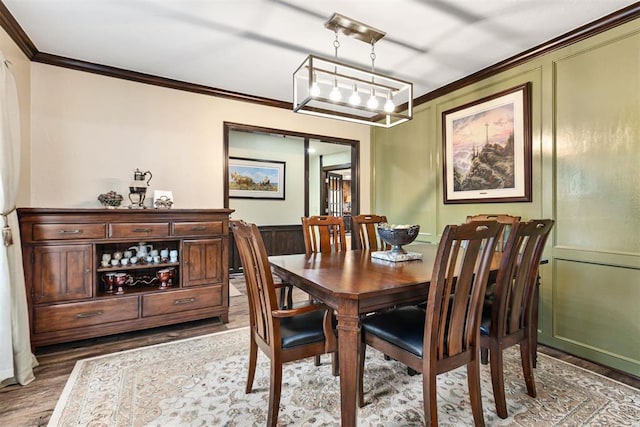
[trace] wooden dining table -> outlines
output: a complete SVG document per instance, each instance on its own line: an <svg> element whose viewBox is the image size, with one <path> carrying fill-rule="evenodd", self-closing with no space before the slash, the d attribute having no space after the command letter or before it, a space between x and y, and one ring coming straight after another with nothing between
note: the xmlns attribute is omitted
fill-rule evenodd
<svg viewBox="0 0 640 427"><path fill-rule="evenodd" d="M404 247L407 251L421 253L423 259L400 262L394 262L373 258L368 250L353 250L328 254L294 255L270 256L269 260L275 274L335 310L337 317L339 352L341 408L341 425L347 427L357 425L358 380L359 370L358 354L360 342L360 320L362 315L392 306L426 301L437 249L437 245L429 244L414 244ZM492 270L497 270L500 257L495 256Z"/></svg>

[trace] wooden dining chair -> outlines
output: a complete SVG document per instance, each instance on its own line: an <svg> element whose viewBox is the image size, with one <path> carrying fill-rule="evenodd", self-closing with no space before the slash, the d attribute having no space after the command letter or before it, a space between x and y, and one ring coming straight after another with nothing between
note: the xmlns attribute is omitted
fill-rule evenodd
<svg viewBox="0 0 640 427"><path fill-rule="evenodd" d="M377 232L376 226L378 224L387 222L386 216L383 216L371 214L360 214L352 217L352 231L356 236L355 240L357 245L356 249L368 249L372 251L390 250L390 246L381 240Z"/></svg>
<svg viewBox="0 0 640 427"><path fill-rule="evenodd" d="M346 251L346 238L345 225L343 217L324 215L319 216L301 217L305 250L305 254L310 255L316 253L328 253ZM314 361L316 366L319 366L321 362L319 354ZM334 366L336 357L332 357Z"/></svg>
<svg viewBox="0 0 640 427"><path fill-rule="evenodd" d="M303 217L301 219L302 223L305 251L307 255L315 253L329 253L342 251L346 251L346 239L345 226L343 217L323 215L319 216Z"/></svg>
<svg viewBox="0 0 640 427"><path fill-rule="evenodd" d="M477 221L488 221L493 220L505 225L501 234L498 239L496 246L496 251L503 252L512 226L521 220L521 216L518 216L506 214L476 214L467 216L466 222Z"/></svg>
<svg viewBox="0 0 640 427"><path fill-rule="evenodd" d="M362 346L360 350L359 405L364 406L363 389L363 377L366 345L370 346L417 371L423 373L423 394L425 425L438 426L436 387L436 376L466 364L469 393L475 425L484 425L480 386L479 344L480 322L484 292L489 274L496 242L503 225L493 221L446 226L438 247L428 292L426 310L415 305L399 307L365 317L362 321Z"/></svg>
<svg viewBox="0 0 640 427"><path fill-rule="evenodd" d="M337 352L337 340L335 332L333 311L326 306L311 301L291 309L283 309L278 306L274 285L265 247L260 232L255 224L249 224L239 220L231 220L230 224L243 266L243 270L248 292L250 328L249 368L245 393L251 393L256 368L258 347L271 360L271 371L267 425L276 427L281 393L283 363L323 354ZM337 376L338 367L334 363L333 372Z"/></svg>
<svg viewBox="0 0 640 427"><path fill-rule="evenodd" d="M519 343L523 373L528 393L531 397L537 397L533 372L533 355L536 351L537 340L531 334L537 334L537 326L532 319L538 319L533 313L538 310L534 300L537 283L539 265L547 238L554 223L552 219L515 223L512 228L500 264L497 276L495 293L491 301L485 303L480 329L481 360L485 362L489 353L493 392L498 416L505 419L508 415L506 404L504 384L503 350Z"/></svg>

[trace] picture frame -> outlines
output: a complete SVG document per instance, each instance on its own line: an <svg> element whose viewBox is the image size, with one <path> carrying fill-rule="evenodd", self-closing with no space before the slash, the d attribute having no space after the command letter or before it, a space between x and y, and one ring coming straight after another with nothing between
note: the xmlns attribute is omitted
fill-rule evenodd
<svg viewBox="0 0 640 427"><path fill-rule="evenodd" d="M162 209L163 208L169 209L174 206L173 193L172 191L162 190L154 190L153 201L153 207Z"/></svg>
<svg viewBox="0 0 640 427"><path fill-rule="evenodd" d="M531 182L532 154L531 127L531 82L488 96L446 111L442 112L443 146L443 188L445 204L519 202L532 202Z"/></svg>
<svg viewBox="0 0 640 427"><path fill-rule="evenodd" d="M234 157L229 157L228 169L229 198L285 200L285 178L286 162L282 161L269 160Z"/></svg>

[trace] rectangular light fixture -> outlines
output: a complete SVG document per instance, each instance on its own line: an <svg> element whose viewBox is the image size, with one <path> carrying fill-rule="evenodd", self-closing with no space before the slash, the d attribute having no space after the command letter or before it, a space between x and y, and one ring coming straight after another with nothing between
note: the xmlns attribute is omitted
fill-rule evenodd
<svg viewBox="0 0 640 427"><path fill-rule="evenodd" d="M323 117L388 128L406 122L412 118L413 96L413 84L408 82L375 72L374 67L375 54L373 45L383 37L386 33L336 13L324 26L336 33L335 47L336 59L331 59L310 54L293 74L293 111ZM370 57L372 62L371 70L346 64L337 60L338 43L338 31L371 44L372 50Z"/></svg>

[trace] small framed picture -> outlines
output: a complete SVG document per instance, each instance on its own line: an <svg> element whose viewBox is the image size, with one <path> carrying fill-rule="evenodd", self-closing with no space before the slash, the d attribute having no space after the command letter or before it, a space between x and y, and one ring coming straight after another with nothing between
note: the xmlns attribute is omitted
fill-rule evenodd
<svg viewBox="0 0 640 427"><path fill-rule="evenodd" d="M230 157L228 169L229 179L229 197L233 198L276 199L285 200L285 162L280 161Z"/></svg>
<svg viewBox="0 0 640 427"><path fill-rule="evenodd" d="M173 207L174 204L172 191L154 190L153 206L156 208L164 208L168 209Z"/></svg>

